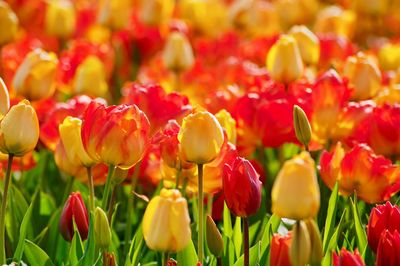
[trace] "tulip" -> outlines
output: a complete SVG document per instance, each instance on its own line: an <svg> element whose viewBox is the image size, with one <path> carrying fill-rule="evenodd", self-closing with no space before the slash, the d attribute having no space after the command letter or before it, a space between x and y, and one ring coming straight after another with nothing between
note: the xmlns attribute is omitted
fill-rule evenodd
<svg viewBox="0 0 400 266"><path fill-rule="evenodd" d="M87 210L84 203L82 198L80 192L72 192L66 202L62 211L59 225L60 231L63 237L67 241L71 241L73 237L74 233L73 221L75 222L78 231L82 240L86 239L88 235L89 225L89 220Z"/></svg>
<svg viewBox="0 0 400 266"><path fill-rule="evenodd" d="M180 142L180 153L184 160L198 164L205 164L210 162L218 156L224 141L224 137L222 128L217 119L210 113L205 111L201 111L193 114L191 114L184 118L181 128L178 135L178 139Z"/></svg>
<svg viewBox="0 0 400 266"><path fill-rule="evenodd" d="M177 252L185 248L189 242L191 238L190 220L187 203L186 199L182 197L180 192L174 189L170 190L162 189L159 195L154 197L149 203L144 213L142 227L143 225L143 236L148 247L154 250L163 251Z"/></svg>
<svg viewBox="0 0 400 266"><path fill-rule="evenodd" d="M297 42L302 59L305 64L310 65L314 65L318 63L319 58L320 54L320 50L319 41L316 35L305 26L301 25L302 26L294 26L290 29L289 33Z"/></svg>
<svg viewBox="0 0 400 266"><path fill-rule="evenodd" d="M22 96L31 100L38 100L50 97L52 96L55 90L55 80L58 61L56 54L50 52L48 53L40 49L35 49L26 55L24 61L19 66L13 79L13 88L17 94L22 95Z"/></svg>
<svg viewBox="0 0 400 266"><path fill-rule="evenodd" d="M333 266L365 266L365 265L357 249L354 250L354 254L348 251L344 248L343 247L341 251L340 251L339 255L334 252L332 253L333 259Z"/></svg>
<svg viewBox="0 0 400 266"><path fill-rule="evenodd" d="M111 243L111 236L112 238L110 227L106 213L100 208L96 207L94 214L94 225L95 239L96 243L100 248L107 249Z"/></svg>
<svg viewBox="0 0 400 266"><path fill-rule="evenodd" d="M67 152L62 142L60 141L56 144L56 148L54 152L54 156L55 162L58 168L65 173L70 176L80 176L85 174L85 168L81 165L76 165L74 161L70 161L68 155L67 157Z"/></svg>
<svg viewBox="0 0 400 266"><path fill-rule="evenodd" d="M220 257L222 253L224 248L223 245L223 241L222 236L217 227L211 216L208 215L206 219L206 233L207 245L210 251L214 256L219 257Z"/></svg>
<svg viewBox="0 0 400 266"><path fill-rule="evenodd" d="M108 89L105 70L103 62L96 56L90 55L77 67L74 78L73 85L73 89L74 93L79 94L85 94L94 97L107 97Z"/></svg>
<svg viewBox="0 0 400 266"><path fill-rule="evenodd" d="M241 157L237 157L232 163L231 165L225 164L223 175L223 188L225 200L230 211L237 216L246 217L253 215L258 211L261 203L261 190L262 184L259 179L259 175L249 161Z"/></svg>
<svg viewBox="0 0 400 266"><path fill-rule="evenodd" d="M305 265L309 262L311 253L311 243L309 233L306 225L304 221L297 221L293 227L292 234L292 240L291 244L289 248L289 256L292 266L301 266Z"/></svg>
<svg viewBox="0 0 400 266"><path fill-rule="evenodd" d="M17 156L22 156L35 148L39 138L39 125L37 116L35 111L27 100L24 100L16 105L12 106L0 122L0 151L4 153L11 154Z"/></svg>
<svg viewBox="0 0 400 266"><path fill-rule="evenodd" d="M127 0L101 0L99 6L99 11L97 19L100 24L105 25L115 30L119 30L125 28L129 21L131 10L131 1Z"/></svg>
<svg viewBox="0 0 400 266"><path fill-rule="evenodd" d="M393 266L400 265L400 234L396 229L392 234L389 230L385 230L381 234L377 252L376 261L376 266Z"/></svg>
<svg viewBox="0 0 400 266"><path fill-rule="evenodd" d="M381 83L382 77L380 71L378 67L372 60L362 53L360 53L355 56L348 57L344 66L344 70L343 75L348 78L351 86L354 90L352 93L352 98L356 100L364 100L369 99L373 97L378 93L381 88Z"/></svg>
<svg viewBox="0 0 400 266"><path fill-rule="evenodd" d="M318 212L320 205L320 194L317 177L315 171L315 164L309 153L305 151L289 160L285 162L276 179L272 189L272 212L282 217L299 220L313 218Z"/></svg>
<svg viewBox="0 0 400 266"><path fill-rule="evenodd" d="M270 257L270 265L289 266L291 266L289 255L289 247L291 246L292 240L292 234L290 231L287 235L283 236L280 235L275 233L272 238L271 242Z"/></svg>
<svg viewBox="0 0 400 266"><path fill-rule="evenodd" d="M2 78L0 78L0 119L5 115L10 108L10 102L9 93L7 88Z"/></svg>
<svg viewBox="0 0 400 266"><path fill-rule="evenodd" d="M143 156L149 140L149 123L145 114L134 105L123 105L106 107L98 102L93 101L88 106L83 118L81 134L83 145L89 156L95 161L113 165L125 169L130 168L140 160Z"/></svg>
<svg viewBox="0 0 400 266"><path fill-rule="evenodd" d="M182 163L179 157L179 142L177 137L179 132L180 128L179 124L174 120L170 120L165 126L159 135L161 139L160 142L160 147L161 157L165 164L172 168L178 168L176 169L182 168Z"/></svg>
<svg viewBox="0 0 400 266"><path fill-rule="evenodd" d="M400 45L388 43L389 44L386 44L379 50L378 55L379 64L385 71L398 69L400 66Z"/></svg>
<svg viewBox="0 0 400 266"><path fill-rule="evenodd" d="M51 35L61 38L66 38L72 35L75 30L76 17L74 7L70 1L66 0L60 0L58 1L50 1L47 7L45 17L45 21L46 31Z"/></svg>
<svg viewBox="0 0 400 266"><path fill-rule="evenodd" d="M347 38L351 38L354 33L355 26L356 20L356 14L351 10L344 10L337 6L329 6L319 11L314 27L314 31L317 33L335 34Z"/></svg>
<svg viewBox="0 0 400 266"><path fill-rule="evenodd" d="M299 106L295 105L294 104L293 113L293 117L295 132L297 138L308 150L308 146L311 140L311 127L307 117L304 111Z"/></svg>
<svg viewBox="0 0 400 266"><path fill-rule="evenodd" d="M267 68L273 80L281 83L288 84L297 79L300 78L303 72L303 64L300 52L298 46L297 42L292 36L284 35L273 45L268 53L266 63Z"/></svg>
<svg viewBox="0 0 400 266"><path fill-rule="evenodd" d="M313 265L317 265L321 263L324 254L323 251L322 243L320 233L318 227L318 226L315 221L316 220L310 219L305 221L307 228L309 234L311 247L310 250L311 251L309 260L309 264Z"/></svg>
<svg viewBox="0 0 400 266"><path fill-rule="evenodd" d="M190 44L186 37L182 33L178 32L174 32L170 34L167 40L165 48L164 47L163 58L164 64L166 68L177 73L184 71L190 68L194 63L194 57L192 49Z"/></svg>
<svg viewBox="0 0 400 266"><path fill-rule="evenodd" d="M378 248L379 240L383 231L388 230L391 234L396 230L400 233L400 207L392 204L388 201L383 205L378 205L372 209L369 218L367 229L368 243L372 250L376 253Z"/></svg>
<svg viewBox="0 0 400 266"><path fill-rule="evenodd" d="M0 26L1 24L0 33L0 46L1 46L13 40L15 37L17 33L18 27L18 19L14 12L13 11L5 1L0 1Z"/></svg>
<svg viewBox="0 0 400 266"><path fill-rule="evenodd" d="M237 133L236 130L236 123L235 119L233 119L231 115L227 110L223 109L216 113L215 116L226 133L227 135L228 141L233 144L236 144Z"/></svg>
<svg viewBox="0 0 400 266"><path fill-rule="evenodd" d="M171 0L148 0L143 2L141 7L140 14L140 20L149 25L153 26L165 24L172 18L175 4L175 1Z"/></svg>

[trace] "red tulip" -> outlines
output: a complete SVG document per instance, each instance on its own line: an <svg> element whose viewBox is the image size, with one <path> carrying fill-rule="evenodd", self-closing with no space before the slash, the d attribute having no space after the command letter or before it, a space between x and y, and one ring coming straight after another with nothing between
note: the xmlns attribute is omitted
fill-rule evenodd
<svg viewBox="0 0 400 266"><path fill-rule="evenodd" d="M73 221L75 221L78 231L83 241L88 237L89 223L88 213L82 198L80 192L73 192L69 197L64 206L63 210L61 214L60 221L59 225L60 231L65 240L70 241L72 240L74 232Z"/></svg>
<svg viewBox="0 0 400 266"><path fill-rule="evenodd" d="M389 201L382 205L378 205L372 209L370 215L367 229L368 241L369 245L374 252L377 252L379 240L383 231L387 230L392 233L396 230L400 233L400 206L392 205Z"/></svg>
<svg viewBox="0 0 400 266"><path fill-rule="evenodd" d="M241 157L237 157L230 165L226 163L223 173L223 188L225 200L229 209L237 216L243 217L247 217L257 212L260 206L261 200L261 188L262 184L259 179L259 175L255 170L249 161Z"/></svg>
<svg viewBox="0 0 400 266"><path fill-rule="evenodd" d="M362 259L357 249L354 250L354 254L348 251L344 248L343 247L339 254L334 253L333 251L333 266L364 266L365 264Z"/></svg>
<svg viewBox="0 0 400 266"><path fill-rule="evenodd" d="M149 134L150 124L145 114L135 105L125 105L111 106L107 107L94 101L92 101L87 108L83 118L82 129L81 134L84 147L90 157L96 161L114 165L125 169L129 168L138 162L143 157L149 141Z"/></svg>
<svg viewBox="0 0 400 266"><path fill-rule="evenodd" d="M400 233L396 230L392 233L388 230L384 230L386 231L382 232L378 246L376 261L376 266L396 266L400 265Z"/></svg>
<svg viewBox="0 0 400 266"><path fill-rule="evenodd" d="M283 236L282 236L278 234L274 234L272 239L271 242L270 265L281 266L291 266L289 255L289 248L291 244L292 238L291 232L290 231L287 235Z"/></svg>

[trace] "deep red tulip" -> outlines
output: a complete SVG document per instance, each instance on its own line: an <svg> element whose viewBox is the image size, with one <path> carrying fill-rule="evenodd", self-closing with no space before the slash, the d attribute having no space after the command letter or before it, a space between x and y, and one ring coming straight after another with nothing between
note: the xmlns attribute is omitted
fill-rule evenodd
<svg viewBox="0 0 400 266"><path fill-rule="evenodd" d="M88 237L89 223L88 213L82 198L80 192L72 192L65 204L63 210L61 214L59 226L61 234L65 240L70 241L72 240L74 232L73 221L75 221L78 231L83 241Z"/></svg>
<svg viewBox="0 0 400 266"><path fill-rule="evenodd" d="M377 252L379 240L383 231L387 230L392 233L396 230L400 233L400 206L392 205L389 201L382 205L378 205L372 209L370 215L367 230L368 239L368 243L371 248L375 253Z"/></svg>
<svg viewBox="0 0 400 266"><path fill-rule="evenodd" d="M226 164L223 173L223 188L225 200L229 209L237 216L243 217L247 217L256 213L260 207L261 199L261 188L262 184L259 179L259 175L249 161L241 157L237 157L231 164Z"/></svg>
<svg viewBox="0 0 400 266"><path fill-rule="evenodd" d="M343 247L339 254L334 253L333 251L333 266L365 266L365 264L362 259L357 249L354 250L354 254L348 251L344 248Z"/></svg>
<svg viewBox="0 0 400 266"><path fill-rule="evenodd" d="M291 244L292 239L292 235L290 231L287 235L283 236L282 236L278 234L274 234L271 241L271 242L270 265L283 266L291 266L289 255L289 248Z"/></svg>
<svg viewBox="0 0 400 266"><path fill-rule="evenodd" d="M396 230L392 233L388 230L384 230L386 231L382 232L378 246L376 261L376 266L396 266L400 265L400 233Z"/></svg>

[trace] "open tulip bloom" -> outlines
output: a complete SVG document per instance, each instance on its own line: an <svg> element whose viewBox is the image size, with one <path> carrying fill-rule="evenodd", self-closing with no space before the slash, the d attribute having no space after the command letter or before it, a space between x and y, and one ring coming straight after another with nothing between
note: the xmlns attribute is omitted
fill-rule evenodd
<svg viewBox="0 0 400 266"><path fill-rule="evenodd" d="M0 0L0 265L92 265L265 266L400 266L400 1L244 0L147 0L143 1L123 0L86 1L60 0Z"/></svg>

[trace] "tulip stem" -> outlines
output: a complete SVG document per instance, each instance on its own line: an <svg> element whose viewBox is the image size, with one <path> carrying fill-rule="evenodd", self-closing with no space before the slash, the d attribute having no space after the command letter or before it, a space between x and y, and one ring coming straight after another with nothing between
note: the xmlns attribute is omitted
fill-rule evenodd
<svg viewBox="0 0 400 266"><path fill-rule="evenodd" d="M179 92L180 92L181 88L179 87L181 87L180 83L181 75L179 71L175 71L173 72L174 80L174 91Z"/></svg>
<svg viewBox="0 0 400 266"><path fill-rule="evenodd" d="M249 222L247 217L243 217L243 229L244 233L243 236L244 254L244 266L249 266Z"/></svg>
<svg viewBox="0 0 400 266"><path fill-rule="evenodd" d="M88 178L89 184L89 201L90 211L93 212L95 208L95 204L94 199L95 201L94 193L94 189L93 178L91 170L91 167L86 167L87 171Z"/></svg>
<svg viewBox="0 0 400 266"><path fill-rule="evenodd" d="M162 252L162 265L165 266L167 265L169 257L169 253L167 252Z"/></svg>
<svg viewBox="0 0 400 266"><path fill-rule="evenodd" d="M203 164L198 164L198 260L202 265L203 261L203 256L204 244L203 246L204 238L204 219L203 188Z"/></svg>
<svg viewBox="0 0 400 266"><path fill-rule="evenodd" d="M106 210L109 196L111 188L111 180L114 174L115 168L115 166L113 165L109 165L108 176L107 174L106 184L104 190L104 192L102 202L102 208L105 212Z"/></svg>
<svg viewBox="0 0 400 266"><path fill-rule="evenodd" d="M5 218L6 214L7 200L8 190L10 185L11 179L11 173L12 163L14 155L13 154L9 154L8 158L8 162L5 179L4 190L2 198L1 210L0 215L0 263L2 264L6 262L5 245Z"/></svg>

